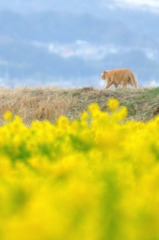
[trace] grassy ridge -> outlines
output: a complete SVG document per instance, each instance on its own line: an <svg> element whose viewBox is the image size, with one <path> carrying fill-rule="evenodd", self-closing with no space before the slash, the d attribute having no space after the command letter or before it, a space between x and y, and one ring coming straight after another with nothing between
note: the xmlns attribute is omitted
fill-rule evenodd
<svg viewBox="0 0 159 240"><path fill-rule="evenodd" d="M34 120L48 120L53 122L61 115L66 115L70 119L78 118L81 112L87 109L89 104L95 102L99 104L101 110L106 110L106 101L110 98L115 98L119 100L120 104L126 106L128 109L128 117L136 120L145 121L151 119L159 113L159 88L150 88L128 89L112 89L108 90L102 89L95 89L91 87L87 87L79 89L73 89L69 90L50 87L38 87L34 88L27 88L5 89L0 89L0 124L3 124L3 116L4 112L8 111L12 111L13 115L19 115L23 119L25 124L29 124Z"/></svg>

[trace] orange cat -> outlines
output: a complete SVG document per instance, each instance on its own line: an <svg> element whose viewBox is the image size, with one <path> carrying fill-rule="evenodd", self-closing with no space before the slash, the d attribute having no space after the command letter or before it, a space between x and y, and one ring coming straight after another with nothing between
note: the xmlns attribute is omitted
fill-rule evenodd
<svg viewBox="0 0 159 240"><path fill-rule="evenodd" d="M113 83L115 86L116 89L119 86L117 85L122 85L123 88L127 88L128 83L129 84L136 88L137 88L137 81L135 76L133 72L129 69L112 69L114 70L110 70L104 71L101 75L102 79L107 81L106 82L105 88L109 88Z"/></svg>

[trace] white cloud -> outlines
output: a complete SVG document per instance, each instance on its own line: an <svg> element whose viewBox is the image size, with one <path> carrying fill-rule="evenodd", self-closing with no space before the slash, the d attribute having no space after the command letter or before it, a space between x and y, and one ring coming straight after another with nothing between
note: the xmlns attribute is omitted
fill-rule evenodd
<svg viewBox="0 0 159 240"><path fill-rule="evenodd" d="M159 1L157 0L115 0L115 2L120 4L121 3L125 3L133 5L137 5L140 6L138 5L143 6L147 6L145 5L149 6L153 6L154 7L159 6Z"/></svg>
<svg viewBox="0 0 159 240"><path fill-rule="evenodd" d="M51 54L54 54L66 59L72 57L76 57L80 58L84 60L101 60L110 55L114 55L122 53L130 53L134 51L142 51L149 60L154 61L158 61L159 59L159 53L158 49L142 48L130 47L126 47L126 46L122 48L118 46L112 45L96 45L82 40L78 40L74 42L69 44L63 44L57 43L51 42L53 43L32 42L31 43L34 47L43 49ZM0 65L4 65L5 63L0 58Z"/></svg>
<svg viewBox="0 0 159 240"><path fill-rule="evenodd" d="M151 49L145 49L145 51L146 57L152 61L155 61L156 60L156 56L155 51L154 51Z"/></svg>
<svg viewBox="0 0 159 240"><path fill-rule="evenodd" d="M159 82L156 82L156 80L150 80L152 81L148 82L147 86L148 84L148 87L158 87L159 86Z"/></svg>
<svg viewBox="0 0 159 240"><path fill-rule="evenodd" d="M104 87L106 83L105 81L101 80L100 79L99 85L102 87Z"/></svg>
<svg viewBox="0 0 159 240"><path fill-rule="evenodd" d="M159 13L159 0L114 0L114 5L115 5L122 8L135 8L135 9L137 8L141 10L143 10L157 12ZM112 2L110 3L106 3L106 1L104 1L102 2L106 4L105 5L112 7Z"/></svg>
<svg viewBox="0 0 159 240"><path fill-rule="evenodd" d="M90 59L95 60L99 60L104 59L107 55L116 54L119 52L119 48L115 46L108 46L98 45L94 45L88 42L80 40L77 40L76 42L68 44L51 43L45 46L46 49L52 54L56 54L64 58L77 57L82 58L86 60ZM40 44L36 44L36 46L34 42L34 46L39 47L40 47ZM44 44L41 44L41 46L42 48Z"/></svg>

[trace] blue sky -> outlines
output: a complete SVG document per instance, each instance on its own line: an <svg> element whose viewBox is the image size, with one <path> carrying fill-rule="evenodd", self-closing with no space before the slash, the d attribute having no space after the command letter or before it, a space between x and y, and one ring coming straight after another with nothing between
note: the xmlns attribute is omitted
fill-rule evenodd
<svg viewBox="0 0 159 240"><path fill-rule="evenodd" d="M108 6L111 8L117 7L126 8L131 8L143 10L156 12L159 13L159 0L88 0L84 1L78 0L26 0L28 1L20 0L0 0L0 8L1 10L5 8L7 9L7 8L19 11L23 9L23 11L28 10L26 11L33 10L37 11L40 10L59 9L71 11L74 10L74 12L78 11L78 9L83 11L84 12L88 11L89 13L92 8L93 11L97 9L98 12L98 10Z"/></svg>
<svg viewBox="0 0 159 240"><path fill-rule="evenodd" d="M75 0L0 0L1 24L0 43L0 79L5 80L0 85L4 83L11 84L24 83L29 84L33 79L40 80L61 79L62 83L73 82L74 76L80 84L86 84L88 80L93 79L92 84L99 85L101 70L114 68L127 67L133 70L142 84L146 82L150 83L154 85L158 84L159 74L159 32L158 28L159 14L159 0ZM19 12L13 15L12 11ZM8 44L9 39L13 40ZM74 71L71 69L74 64ZM11 10L6 12L2 10ZM37 14L29 14L34 12Z"/></svg>

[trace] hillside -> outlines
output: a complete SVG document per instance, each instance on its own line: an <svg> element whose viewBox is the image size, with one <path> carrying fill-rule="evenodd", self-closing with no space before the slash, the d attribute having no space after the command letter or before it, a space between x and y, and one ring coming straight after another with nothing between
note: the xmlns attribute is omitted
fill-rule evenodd
<svg viewBox="0 0 159 240"><path fill-rule="evenodd" d="M108 90L100 89L96 89L89 87L78 89L70 89L70 90L47 87L44 88L38 87L34 88L26 88L4 89L0 89L0 124L3 125L3 114L7 111L11 111L15 115L19 115L23 119L24 123L28 125L34 120L48 120L54 123L60 115L66 115L71 120L75 118L78 119L82 111L87 110L88 105L95 102L100 105L101 110L105 111L107 110L106 103L109 98L115 98L119 100L120 104L126 106L128 109L128 119L132 119L136 120L147 121L159 114L159 88L140 88L136 90L132 89L112 89Z"/></svg>

